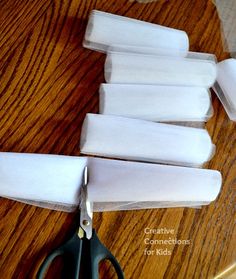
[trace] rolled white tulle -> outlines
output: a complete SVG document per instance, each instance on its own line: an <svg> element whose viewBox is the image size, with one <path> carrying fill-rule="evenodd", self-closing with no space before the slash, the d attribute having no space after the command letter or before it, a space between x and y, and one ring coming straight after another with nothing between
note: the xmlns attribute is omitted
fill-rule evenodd
<svg viewBox="0 0 236 279"><path fill-rule="evenodd" d="M135 52L139 51L139 47L144 47L146 52L157 52L160 48L162 53L164 49L171 50L177 54L180 50L180 54L187 53L189 46L189 41L186 32L150 23L134 19L95 10L93 10L90 15L87 27L83 44L87 48L102 51L107 51L111 45L114 50L124 49L132 47Z"/></svg>
<svg viewBox="0 0 236 279"><path fill-rule="evenodd" d="M221 29L222 43L223 47L224 47L223 51L226 52L230 52L232 56L236 54L236 31L235 33L236 27L236 16L235 18L236 12L236 1L234 0L214 0L213 3L214 3L216 7L218 12L218 16L220 20L221 26L220 31Z"/></svg>
<svg viewBox="0 0 236 279"><path fill-rule="evenodd" d="M83 174L85 166L88 166L89 183L88 186L88 197L90 201L94 203L94 211L101 211L127 209L136 209L156 207L197 206L207 204L215 199L220 191L221 183L221 176L218 171L150 164L93 158L35 154L9 153L0 153L0 196L43 207L65 211L73 211L79 206L80 194L80 188L83 182Z"/></svg>
<svg viewBox="0 0 236 279"><path fill-rule="evenodd" d="M112 52L107 54L105 65L105 78L106 82L111 83L140 84L176 85L185 86L195 86L208 88L212 86L216 79L217 74L216 63L213 61L207 60L193 59L178 57L159 56L138 54L126 53L118 53Z"/></svg>
<svg viewBox="0 0 236 279"><path fill-rule="evenodd" d="M70 208L78 205L80 194L80 186L82 185L84 169L87 164L87 159L83 157L62 156L54 155L33 154L17 153L6 153L2 152L0 155L0 196L6 197L19 200L28 200L28 203L40 205L44 207L53 208L59 205L61 210Z"/></svg>
<svg viewBox="0 0 236 279"><path fill-rule="evenodd" d="M217 64L218 72L217 81L215 85L214 86L214 90L215 90L225 109L230 119L236 121L236 88L236 59L231 58L223 61Z"/></svg>
<svg viewBox="0 0 236 279"><path fill-rule="evenodd" d="M87 114L83 124L81 136L80 147L82 153L109 157L151 162L171 163L171 164L191 166L200 166L211 158L213 154L215 146L212 144L211 139L207 131L203 129L166 124L115 116L92 114Z"/></svg>
<svg viewBox="0 0 236 279"><path fill-rule="evenodd" d="M88 198L95 203L95 210L99 211L108 210L115 210L123 208L138 208L156 207L160 207L164 204L168 207L187 204L192 205L200 205L207 204L216 199L221 187L221 176L220 172L213 170L200 169L152 164L93 158L88 158L89 172L89 179Z"/></svg>
<svg viewBox="0 0 236 279"><path fill-rule="evenodd" d="M115 115L136 118L154 121L206 121L212 114L211 98L210 93L207 89L201 87L171 86L149 85L121 84L101 84L99 91L100 95L99 102L99 112L102 114Z"/></svg>

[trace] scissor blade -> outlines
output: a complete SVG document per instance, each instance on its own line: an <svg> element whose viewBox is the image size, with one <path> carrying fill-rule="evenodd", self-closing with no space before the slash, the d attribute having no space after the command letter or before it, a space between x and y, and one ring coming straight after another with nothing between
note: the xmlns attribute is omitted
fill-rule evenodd
<svg viewBox="0 0 236 279"><path fill-rule="evenodd" d="M84 170L83 184L81 188L81 194L80 213L80 227L84 230L86 234L86 238L89 239L92 237L92 203L88 201L87 192L88 174L88 169L86 166Z"/></svg>

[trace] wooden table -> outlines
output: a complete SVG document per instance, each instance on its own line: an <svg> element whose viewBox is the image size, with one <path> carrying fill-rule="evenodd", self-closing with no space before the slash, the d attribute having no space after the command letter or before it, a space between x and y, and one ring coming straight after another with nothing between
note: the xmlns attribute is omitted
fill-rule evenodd
<svg viewBox="0 0 236 279"><path fill-rule="evenodd" d="M229 55L223 51L218 14L211 0L162 0L146 4L128 0L110 1L84 1L80 0L66 1L28 1L24 0L14 1L0 1L0 108L0 151L80 155L79 142L82 122L87 112L98 113L98 88L100 83L104 81L103 70L105 55L84 49L82 43L89 12L93 9L98 9L185 30L190 38L191 50L214 53L220 61ZM209 164L210 168L220 170L223 176L223 187L217 201L200 209L158 209L120 212L96 213L94 217L94 225L100 238L119 260L124 269L126 277L134 279L173 278L211 278L236 260L236 190L236 125L228 119L218 99L213 95L214 115L207 124L209 132L217 146L216 154ZM51 211L1 198L0 203L0 277L5 279L12 278L34 278L37 270L46 254L65 240L75 221L77 215ZM174 237L181 240L190 240L190 245L152 246L144 243L145 238L158 239L168 239L168 235L145 234L145 228L165 228L174 230ZM171 255L144 255L145 249L166 248L171 249ZM104 278L113 278L111 268L103 264L101 270ZM56 278L59 263L52 268L50 278Z"/></svg>

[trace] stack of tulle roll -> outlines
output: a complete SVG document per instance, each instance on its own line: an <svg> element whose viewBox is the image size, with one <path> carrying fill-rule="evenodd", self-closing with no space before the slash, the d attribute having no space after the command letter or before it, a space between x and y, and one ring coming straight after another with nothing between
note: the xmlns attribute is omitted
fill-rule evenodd
<svg viewBox="0 0 236 279"><path fill-rule="evenodd" d="M90 15L84 39L84 47L106 53L105 69L104 70L106 83L101 84L99 91L99 114L87 114L83 125L80 144L82 154L101 156L113 159L102 159L100 172L104 178L99 188L92 184L90 190L93 199L101 210L107 209L188 206L196 206L207 204L216 199L221 187L221 176L218 171L200 168L214 156L215 147L206 129L199 128L213 115L210 90L216 79L217 73L215 56L211 54L189 52L189 39L185 32L146 22L99 11L93 10Z"/></svg>
<svg viewBox="0 0 236 279"><path fill-rule="evenodd" d="M221 187L221 175L219 171L201 168L214 155L215 147L206 129L200 127L213 113L209 89L216 80L216 63L214 55L189 52L189 40L185 32L133 19L94 10L90 15L85 35L84 47L106 53L105 74L106 83L101 84L99 91L100 95L100 114L87 114L83 124L80 142L81 153L86 156L74 157L53 155L0 153L0 194L5 197L60 210L73 210L79 203L79 189L83 182L83 173L85 166L88 166L89 179L88 188L88 199L93 202L95 211L186 206L193 207L209 204L217 198Z"/></svg>

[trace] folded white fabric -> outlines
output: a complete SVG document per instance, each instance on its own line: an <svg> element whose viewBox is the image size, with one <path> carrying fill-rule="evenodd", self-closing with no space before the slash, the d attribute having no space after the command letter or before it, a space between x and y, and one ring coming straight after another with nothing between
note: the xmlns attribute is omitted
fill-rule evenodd
<svg viewBox="0 0 236 279"><path fill-rule="evenodd" d="M62 156L54 155L33 154L15 153L6 153L2 152L0 155L0 196L21 200L28 200L35 204L42 202L45 207L53 208L52 204L59 204L63 207L67 208L73 206L78 205L80 188L82 181L84 169L87 164L87 159L83 157Z"/></svg>
<svg viewBox="0 0 236 279"><path fill-rule="evenodd" d="M127 53L117 53L113 52L107 54L105 65L105 78L106 82L111 83L145 84L174 85L193 86L204 87L208 88L212 86L216 79L217 72L216 68L216 64L214 61L206 60L194 59L179 57L158 56L150 55Z"/></svg>
<svg viewBox="0 0 236 279"><path fill-rule="evenodd" d="M116 158L120 158L143 161L170 163L178 165L195 166L200 166L212 157L214 150L214 146L209 135L206 130L202 129L166 124L115 116L92 114L87 114L83 124L80 145L82 153Z"/></svg>
<svg viewBox="0 0 236 279"><path fill-rule="evenodd" d="M88 196L89 200L99 204L103 204L109 203L112 209L112 203L123 205L125 201L127 205L132 202L161 202L167 202L171 205L188 202L194 204L206 204L216 199L221 187L221 176L220 172L213 170L200 169L152 164L93 158L88 158L89 172L89 181Z"/></svg>
<svg viewBox="0 0 236 279"><path fill-rule="evenodd" d="M155 121L206 121L212 114L211 98L210 93L207 89L200 87L174 86L148 85L122 84L107 84L103 83L100 87L99 91L100 95L99 102L99 113L104 114L123 116Z"/></svg>
<svg viewBox="0 0 236 279"><path fill-rule="evenodd" d="M236 59L231 58L223 61L217 64L218 72L217 81L215 85L214 86L214 90L215 90L225 109L230 119L236 121L236 88L235 90L236 84Z"/></svg>
<svg viewBox="0 0 236 279"><path fill-rule="evenodd" d="M88 48L101 51L106 51L111 45L115 49L119 49L119 45L124 47L134 47L136 51L138 51L137 47L145 47L147 52L153 52L156 48L165 49L171 49L176 53L179 51L186 53L189 47L189 41L186 32L150 23L134 19L95 10L93 10L90 15L84 39L83 46Z"/></svg>
<svg viewBox="0 0 236 279"><path fill-rule="evenodd" d="M0 195L8 198L43 207L66 211L74 210L79 204L79 194L83 179L83 172L86 165L88 166L89 181L88 188L88 199L94 203L94 207L96 211L123 209L146 208L150 207L150 202L154 202L151 207L168 207L189 205L189 206L206 204L214 200L218 194L221 186L221 176L218 171L169 166L110 160L96 158L74 157L53 155L12 153L0 153Z"/></svg>

